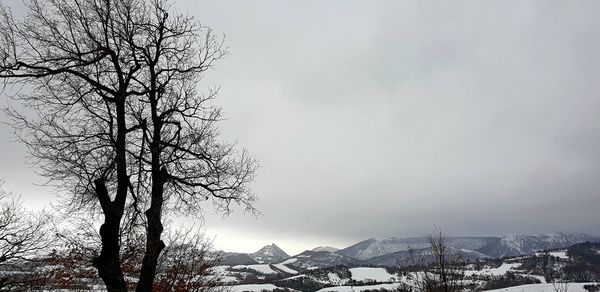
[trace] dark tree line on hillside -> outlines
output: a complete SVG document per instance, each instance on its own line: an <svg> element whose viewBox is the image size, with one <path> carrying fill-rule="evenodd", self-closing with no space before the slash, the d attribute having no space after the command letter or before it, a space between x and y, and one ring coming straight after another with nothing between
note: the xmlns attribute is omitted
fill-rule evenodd
<svg viewBox="0 0 600 292"><path fill-rule="evenodd" d="M240 204L251 211L255 198L248 188L257 167L255 160L245 151L237 151L234 145L218 141L218 130L215 124L222 116L221 109L211 104L217 93L216 88L202 94L197 87L205 72L227 53L222 41L192 17L176 13L165 0L27 0L27 14L21 19L15 19L7 6L0 7L0 77L11 90L23 89L14 98L27 108L26 113L10 110L18 138L28 147L41 174L62 192L62 210L66 213L88 216L89 221L101 220L99 231L101 242L100 252L92 262L108 291L127 291L123 270L123 247L130 237L142 235L144 249L136 291L151 291L155 284L158 264L166 246L162 238L165 219L172 213L187 215L201 214L203 204L210 200L221 212L231 212L231 203Z"/></svg>

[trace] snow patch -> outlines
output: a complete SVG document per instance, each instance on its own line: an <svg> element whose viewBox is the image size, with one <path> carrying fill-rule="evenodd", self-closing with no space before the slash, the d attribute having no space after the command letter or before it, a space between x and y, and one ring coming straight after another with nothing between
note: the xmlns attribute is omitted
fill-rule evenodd
<svg viewBox="0 0 600 292"><path fill-rule="evenodd" d="M551 284L529 284L527 285L515 286L511 287L494 290L486 290L489 292L529 292L550 291L554 291L554 286ZM568 292L587 292L583 287L584 285L593 284L597 283L568 283ZM561 285L560 283L556 285Z"/></svg>
<svg viewBox="0 0 600 292"><path fill-rule="evenodd" d="M348 280L349 279L341 279L337 274L330 272L328 274L329 283L333 285L337 286L345 284Z"/></svg>
<svg viewBox="0 0 600 292"><path fill-rule="evenodd" d="M400 284L398 283L394 283L396 284L381 284L377 285L357 286L344 286L330 287L319 290L317 292L335 291L338 292L355 292L371 290L379 290L383 289L388 291L392 291L398 288Z"/></svg>
<svg viewBox="0 0 600 292"><path fill-rule="evenodd" d="M246 269L250 269L262 274L277 274L277 272L272 269L269 264L258 264L254 265L238 265L233 267L233 269L238 270Z"/></svg>
<svg viewBox="0 0 600 292"><path fill-rule="evenodd" d="M293 263L298 261L298 259L296 258L291 258L286 260L280 263L283 264L284 264L284 265Z"/></svg>
<svg viewBox="0 0 600 292"><path fill-rule="evenodd" d="M506 274L509 270L517 268L521 266L523 264L519 263L502 263L502 265L496 268L477 270L469 270L465 271L465 276L479 275L483 275L500 276Z"/></svg>
<svg viewBox="0 0 600 292"><path fill-rule="evenodd" d="M549 255L557 258L564 259L569 259L571 258L567 255L567 251L565 250L561 250L559 251L554 251L549 253Z"/></svg>
<svg viewBox="0 0 600 292"><path fill-rule="evenodd" d="M286 273L291 274L298 274L298 272L286 266L282 263L278 264L274 264L274 267Z"/></svg>
<svg viewBox="0 0 600 292"><path fill-rule="evenodd" d="M376 282L390 282L395 280L396 278L395 276L389 273L383 268L351 268L350 270L352 277L352 279L356 281L371 282L375 281Z"/></svg>
<svg viewBox="0 0 600 292"><path fill-rule="evenodd" d="M239 285L227 286L224 288L228 288L228 291L235 292L242 292L246 291L255 292L268 291L272 291L276 289L283 289L280 287L278 287L272 284L246 284L244 285Z"/></svg>

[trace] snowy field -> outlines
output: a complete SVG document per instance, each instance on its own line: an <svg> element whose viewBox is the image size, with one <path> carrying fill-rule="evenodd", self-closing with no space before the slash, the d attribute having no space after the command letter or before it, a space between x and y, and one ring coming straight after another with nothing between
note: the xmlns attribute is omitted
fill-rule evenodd
<svg viewBox="0 0 600 292"><path fill-rule="evenodd" d="M488 269L483 269L478 271L476 270L469 270L465 271L465 276L480 275L500 276L506 274L509 270L517 268L521 266L521 263L502 263L502 265L496 268Z"/></svg>
<svg viewBox="0 0 600 292"><path fill-rule="evenodd" d="M357 281L368 282L372 281L381 282L390 282L395 280L397 276L388 273L386 269L382 268L352 268L348 270L352 273L351 274L353 280Z"/></svg>
<svg viewBox="0 0 600 292"><path fill-rule="evenodd" d="M371 290L376 290L385 289L389 291L392 291L397 288L399 284L380 284L378 285L356 286L341 286L325 288L317 291L320 292L332 291L340 292L355 292Z"/></svg>
<svg viewBox="0 0 600 292"><path fill-rule="evenodd" d="M286 273L291 274L298 274L298 272L286 266L282 263L278 264L274 264L274 267Z"/></svg>
<svg viewBox="0 0 600 292"><path fill-rule="evenodd" d="M247 284L245 285L240 285L228 286L226 287L226 291L235 292L242 292L247 291L251 292L272 291L276 289L283 289L280 287L278 287L272 284Z"/></svg>
<svg viewBox="0 0 600 292"><path fill-rule="evenodd" d="M265 264L257 264L253 265L241 265L233 266L232 269L237 270L250 269L262 274L276 274L278 273L269 266L271 265Z"/></svg>
<svg viewBox="0 0 600 292"><path fill-rule="evenodd" d="M552 284L527 284L529 285L524 285L511 287L494 290L486 290L489 292L551 292L555 291L555 290ZM593 283L568 283L568 292L587 292L582 286L589 284L595 284Z"/></svg>
<svg viewBox="0 0 600 292"><path fill-rule="evenodd" d="M562 250L558 251L554 251L549 253L550 256L556 257L562 259L570 259L570 258L567 254L566 250Z"/></svg>

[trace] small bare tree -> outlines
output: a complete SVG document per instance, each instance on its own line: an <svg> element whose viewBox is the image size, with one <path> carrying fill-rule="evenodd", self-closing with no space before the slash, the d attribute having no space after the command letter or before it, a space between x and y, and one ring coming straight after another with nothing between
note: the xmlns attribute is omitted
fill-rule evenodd
<svg viewBox="0 0 600 292"><path fill-rule="evenodd" d="M23 207L22 202L19 197L14 194L3 189L4 182L0 181L0 270L11 270L13 273L11 277L0 274L0 290L12 285L17 285L22 277L16 276L21 272L28 273L27 268L31 266L26 263L46 250L50 244L48 231L49 223L49 216L43 212L39 213L33 213L28 211Z"/></svg>
<svg viewBox="0 0 600 292"><path fill-rule="evenodd" d="M549 250L542 251L543 267L547 281L552 284L552 287L555 292L569 292L569 283L562 280L561 273L560 274L561 268L561 263L557 261L555 257L551 256Z"/></svg>
<svg viewBox="0 0 600 292"><path fill-rule="evenodd" d="M452 248L448 245L446 237L442 233L441 229L436 227L433 233L427 236L430 247L427 256L421 256L420 260L414 261L415 256L414 251L410 251L413 265L418 268L413 267L414 282L417 290L423 292L455 292L464 290L464 265L461 252Z"/></svg>
<svg viewBox="0 0 600 292"><path fill-rule="evenodd" d="M207 239L204 234L187 229L177 229L169 234L168 239L168 243L159 260L157 279L155 286L155 290L160 291L194 291L198 292L221 291L223 283L223 276L221 271L213 269L221 262L221 253L212 249L212 242Z"/></svg>

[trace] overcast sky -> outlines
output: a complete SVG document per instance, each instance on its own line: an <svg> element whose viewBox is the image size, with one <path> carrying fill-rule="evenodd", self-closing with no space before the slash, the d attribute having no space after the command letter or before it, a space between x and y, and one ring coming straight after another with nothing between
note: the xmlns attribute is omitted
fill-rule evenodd
<svg viewBox="0 0 600 292"><path fill-rule="evenodd" d="M222 123L223 137L249 149L263 165L253 186L260 199L257 206L264 215L254 218L239 211L224 219L207 208L206 229L218 247L232 251L253 251L272 241L291 254L320 245L343 247L371 237L420 236L440 225L446 233L456 235L494 235L564 231L600 232L600 2L594 1L413 1L209 1L177 0L176 8L194 15L217 32L225 35L232 55L221 61L200 86L223 85L219 101L228 119ZM40 207L53 199L50 190L32 185L42 181L24 164L25 147L10 141L6 126L0 126L0 177L7 181L5 187L22 194L29 206Z"/></svg>

